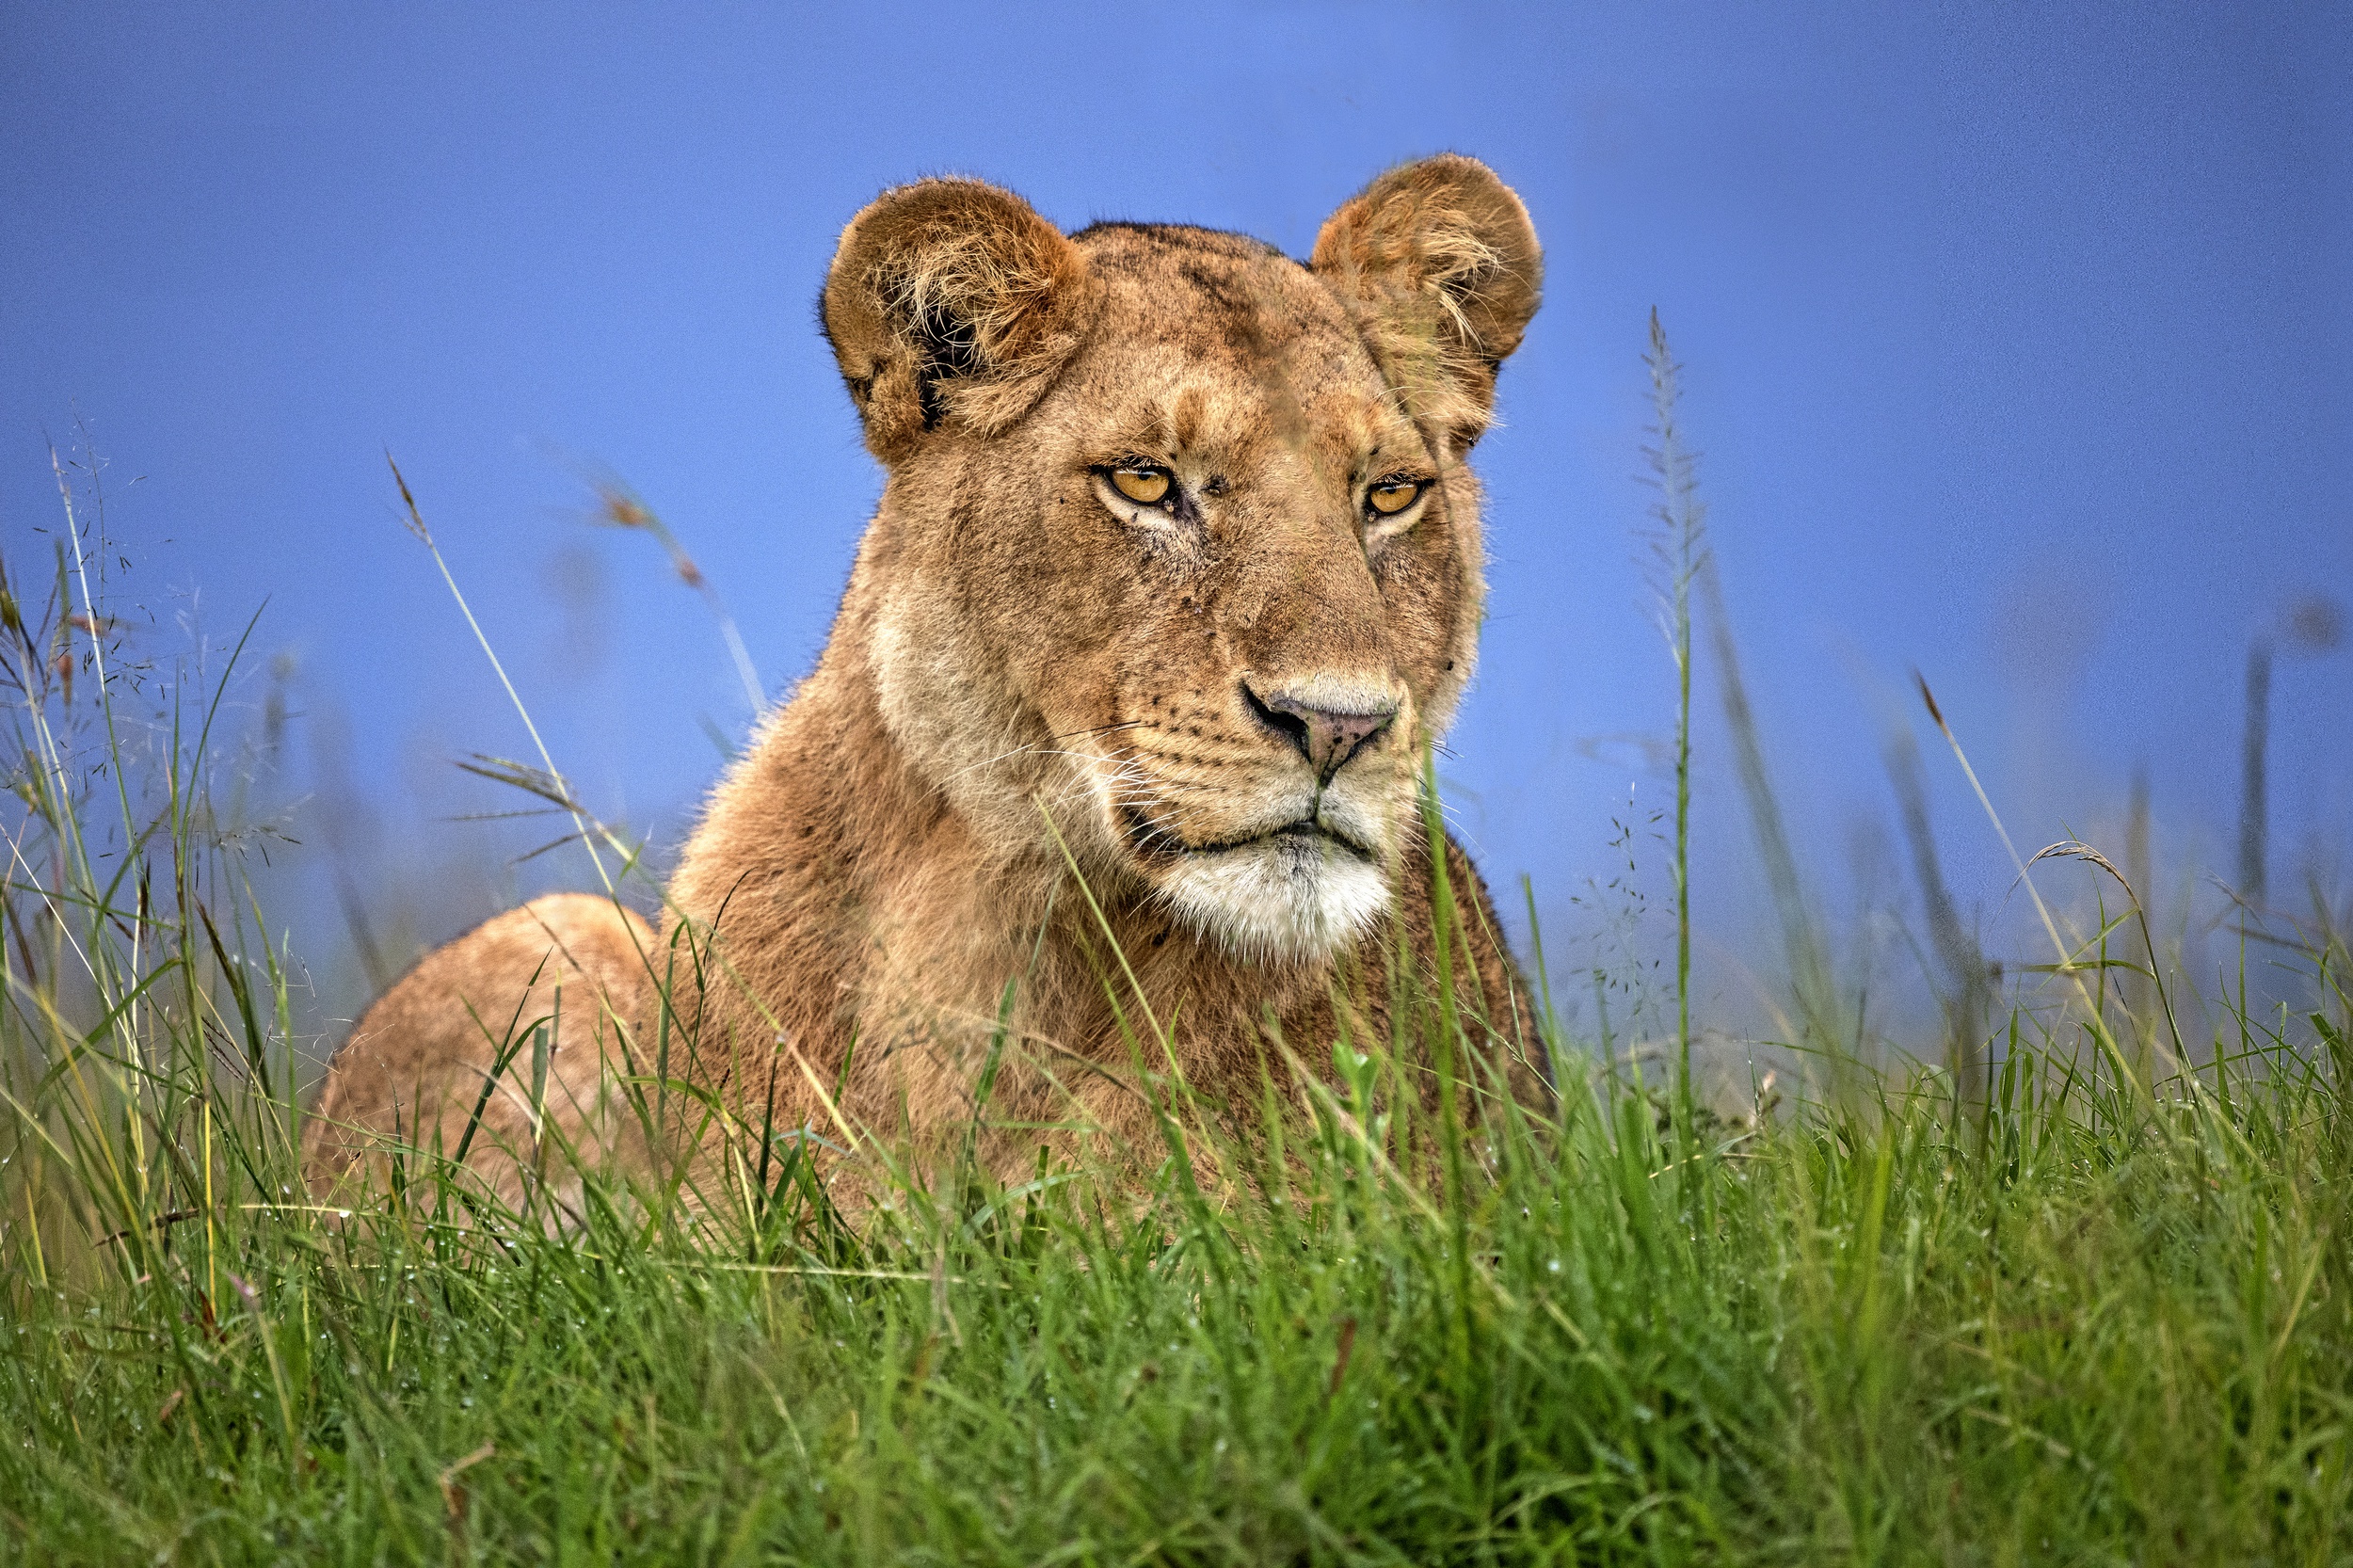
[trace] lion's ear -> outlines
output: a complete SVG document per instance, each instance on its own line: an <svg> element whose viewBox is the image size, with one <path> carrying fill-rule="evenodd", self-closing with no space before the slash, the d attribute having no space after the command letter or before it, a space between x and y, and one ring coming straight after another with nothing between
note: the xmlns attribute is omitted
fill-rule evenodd
<svg viewBox="0 0 2353 1568"><path fill-rule="evenodd" d="M1093 304L1093 282L1079 248L1016 196L979 181L929 179L888 191L856 216L844 231L825 285L821 308L825 330L866 427L869 446L887 464L906 456L924 432L950 423L992 435L1028 410L1082 340Z"/></svg>
<svg viewBox="0 0 2353 1568"><path fill-rule="evenodd" d="M1352 309L1388 377L1406 396L1414 416L1448 432L1465 447L1483 430L1491 414L1497 370L1519 344L1540 300L1542 252L1524 204L1487 167L1469 157L1447 154L1397 168L1379 177L1325 222L1309 264Z"/></svg>

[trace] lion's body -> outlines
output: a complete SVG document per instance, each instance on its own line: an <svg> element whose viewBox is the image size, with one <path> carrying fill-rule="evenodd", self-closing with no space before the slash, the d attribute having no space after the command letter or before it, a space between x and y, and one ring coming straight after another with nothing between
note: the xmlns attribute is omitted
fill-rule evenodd
<svg viewBox="0 0 2353 1568"><path fill-rule="evenodd" d="M307 1178L321 1197L356 1168L367 1170L381 1186L401 1150L435 1151L467 1158L503 1202L515 1206L523 1194L524 1169L543 1152L559 1177L572 1173L566 1145L605 1156L643 1151L613 1069L619 1019L633 1023L647 995L645 954L653 952L655 936L646 922L604 898L561 893L502 915L424 957L369 1009L335 1059L303 1139ZM558 1136L543 1137L542 1119Z"/></svg>
<svg viewBox="0 0 2353 1568"><path fill-rule="evenodd" d="M987 1158L1008 1173L1092 1128L1148 1147L1152 1122L1137 1069L1176 1073L1209 1102L1256 1106L1265 1081L1329 1059L1338 1020L1387 1041L1393 984L1438 964L1430 844L1416 798L1421 743L1443 733L1476 654L1481 561L1475 482L1462 459L1487 419L1495 375L1535 306L1535 243L1516 200L1480 166L1449 158L1393 173L1333 219L1306 267L1245 238L1184 228L1107 225L1065 238L1001 191L935 181L886 195L846 232L824 298L827 330L888 479L824 656L714 793L674 876L660 940L597 900L541 901L433 955L372 1008L332 1066L311 1146L314 1185L349 1165L364 1139L437 1123L412 1096L440 1096L439 1126L462 1128L502 1046L466 1015L508 1020L546 950L567 945L606 1003L601 1026L566 1015L553 1060L583 1085L546 1112L568 1141L643 1156L590 1090L659 1054L729 1127L936 1143L971 1124L977 1084L994 1053ZM1492 1064L1522 1094L1541 1093L1541 1048L1483 887L1449 842L1454 980ZM527 1120L469 1152L487 1176L530 1157ZM1410 498L1391 518L1365 498ZM1142 504L1113 480L1164 494Z"/></svg>

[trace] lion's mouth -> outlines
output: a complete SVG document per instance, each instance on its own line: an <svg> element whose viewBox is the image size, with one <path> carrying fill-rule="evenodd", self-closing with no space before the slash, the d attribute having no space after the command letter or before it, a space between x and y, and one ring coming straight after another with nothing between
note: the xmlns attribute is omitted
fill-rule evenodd
<svg viewBox="0 0 2353 1568"><path fill-rule="evenodd" d="M1191 856L1213 856L1266 845L1304 849L1330 844L1371 864L1379 864L1379 856L1371 847L1314 816L1305 816L1265 831L1226 840L1200 842L1189 841L1152 822L1136 807L1124 804L1120 810L1129 840L1140 855L1158 860Z"/></svg>

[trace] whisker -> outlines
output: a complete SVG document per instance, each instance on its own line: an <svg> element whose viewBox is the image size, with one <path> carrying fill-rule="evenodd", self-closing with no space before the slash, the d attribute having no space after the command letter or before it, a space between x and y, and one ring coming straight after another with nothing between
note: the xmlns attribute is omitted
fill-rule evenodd
<svg viewBox="0 0 2353 1568"><path fill-rule="evenodd" d="M1046 748L1032 743L1021 745L957 770L948 776L959 777L968 773L1026 755L1044 757L1062 757L1090 761L1102 760L1093 754L1080 751Z"/></svg>

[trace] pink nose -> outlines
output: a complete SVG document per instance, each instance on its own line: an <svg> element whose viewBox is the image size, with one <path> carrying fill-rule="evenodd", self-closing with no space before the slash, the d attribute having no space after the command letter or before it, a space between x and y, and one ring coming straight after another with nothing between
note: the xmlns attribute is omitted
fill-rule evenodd
<svg viewBox="0 0 2353 1568"><path fill-rule="evenodd" d="M1396 717L1397 704L1385 703L1361 711L1338 711L1319 707L1279 692L1263 697L1245 683L1242 692L1253 712L1263 723L1288 740L1308 760L1321 783L1328 783L1352 759L1376 740Z"/></svg>

